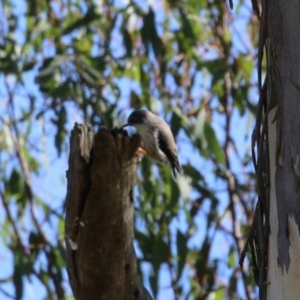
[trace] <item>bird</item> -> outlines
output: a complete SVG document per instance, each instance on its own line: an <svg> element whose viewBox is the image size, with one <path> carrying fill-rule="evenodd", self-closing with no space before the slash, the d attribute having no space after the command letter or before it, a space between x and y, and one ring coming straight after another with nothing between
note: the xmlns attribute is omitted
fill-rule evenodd
<svg viewBox="0 0 300 300"><path fill-rule="evenodd" d="M142 149L140 152L148 154L152 160L159 163L163 163L168 164L171 168L174 176L176 179L176 172L180 174L183 172L178 159L178 154L176 145L174 137L170 128L166 122L161 118L155 114L147 110L134 110L129 116L127 120L127 124L123 125L122 128L128 126L134 126L139 132L141 136L142 140Z"/></svg>

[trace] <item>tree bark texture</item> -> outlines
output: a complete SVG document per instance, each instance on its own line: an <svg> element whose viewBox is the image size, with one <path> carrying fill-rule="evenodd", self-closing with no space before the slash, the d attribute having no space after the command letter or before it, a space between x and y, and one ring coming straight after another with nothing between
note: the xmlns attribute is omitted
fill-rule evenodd
<svg viewBox="0 0 300 300"><path fill-rule="evenodd" d="M273 1L269 3L269 17L268 62L270 73L268 84L269 101L273 101L277 108L276 127L276 154L275 161L276 167L275 184L276 188L277 208L279 213L278 217L278 262L282 269L287 271L290 265L289 248L290 244L289 235L288 216L292 216L298 225L300 221L300 203L299 192L300 176L294 169L299 168L300 146L300 120L299 116L300 112L300 11L300 5L299 1L293 0L291 1Z"/></svg>
<svg viewBox="0 0 300 300"><path fill-rule="evenodd" d="M300 294L300 287L299 283L300 273L299 263L300 259L300 253L299 249L300 241L299 231L300 225L300 122L299 116L300 112L300 2L295 0L283 1L268 1L268 35L267 46L268 68L268 102L270 106L268 126L269 131L270 179L271 198L270 203L270 227L271 233L270 237L268 273L268 284L267 299L297 299Z"/></svg>
<svg viewBox="0 0 300 300"><path fill-rule="evenodd" d="M117 129L112 131L102 128L95 134L92 128L87 125L75 124L71 134L70 143L69 168L67 172L68 183L66 203L66 215L65 224L67 259L67 269L71 285L75 298L79 300L112 299L152 299L148 292L141 284L137 274L136 259L133 247L134 231L133 198L136 173L136 153L140 143L140 137L136 135L131 138L127 136L127 131Z"/></svg>
<svg viewBox="0 0 300 300"><path fill-rule="evenodd" d="M259 288L259 300L272 299L298 299L300 294L299 280L300 276L300 237L299 233L300 223L300 115L300 2L296 0L284 1L274 0L261 0L261 8L258 59L258 76L260 97L258 102L256 124L253 132L252 145L253 158L257 179L258 201L249 237L241 256L240 264L242 265L246 252L250 249L252 266L254 277ZM261 84L262 72L262 63L264 54L267 61L267 71L263 85ZM255 12L259 16L257 1L253 0L252 4Z"/></svg>
<svg viewBox="0 0 300 300"><path fill-rule="evenodd" d="M270 203L270 228L271 232L270 239L268 273L268 299L298 299L300 294L299 280L300 276L300 253L299 249L300 241L299 229L300 225L300 122L299 116L300 112L300 2L295 0L287 1L280 1L268 1L268 37L267 41L268 57L268 86L267 91L268 101L271 105L269 111L268 130L273 136L273 142L269 137L270 175L271 198Z"/></svg>

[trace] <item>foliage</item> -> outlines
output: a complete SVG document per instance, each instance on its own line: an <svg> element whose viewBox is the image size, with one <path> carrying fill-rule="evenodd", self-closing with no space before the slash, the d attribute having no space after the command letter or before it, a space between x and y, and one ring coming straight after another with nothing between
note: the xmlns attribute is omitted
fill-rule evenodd
<svg viewBox="0 0 300 300"><path fill-rule="evenodd" d="M136 246L142 279L157 299L229 299L240 298L251 299L255 296L254 283L249 268L239 269L238 260L251 219L255 198L252 165L249 154L249 130L252 126L251 117L254 112L255 85L253 76L255 57L251 40L257 40L258 23L250 8L237 2L233 11L229 10L225 2L201 1L153 1L152 5L145 1L50 1L42 0L12 1L4 0L0 17L0 73L1 107L0 148L1 248L2 256L9 259L8 267L0 272L0 292L3 297L18 299L61 299L72 297L65 269L63 209L69 131L75 121L113 127L124 123L130 109L144 107L156 112L169 121L177 141L185 175L174 181L167 166L156 166L145 156L138 172L138 184L136 194Z"/></svg>

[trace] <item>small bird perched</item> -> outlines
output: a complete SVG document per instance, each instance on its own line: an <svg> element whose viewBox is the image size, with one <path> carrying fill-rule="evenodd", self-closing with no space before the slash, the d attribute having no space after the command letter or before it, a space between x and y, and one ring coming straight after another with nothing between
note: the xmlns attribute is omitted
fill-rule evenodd
<svg viewBox="0 0 300 300"><path fill-rule="evenodd" d="M145 110L134 110L127 119L127 123L121 127L131 126L135 126L139 131L142 139L143 148L150 157L155 161L159 163L165 163L169 164L172 169L175 179L176 177L176 170L178 173L182 173L182 169L180 165L178 160L177 149L173 135L167 123L162 119L156 115L149 111Z"/></svg>

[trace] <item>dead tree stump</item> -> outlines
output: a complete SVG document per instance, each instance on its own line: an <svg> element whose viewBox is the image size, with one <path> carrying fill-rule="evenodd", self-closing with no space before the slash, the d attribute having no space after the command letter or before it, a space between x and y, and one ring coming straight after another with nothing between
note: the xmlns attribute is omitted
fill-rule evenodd
<svg viewBox="0 0 300 300"><path fill-rule="evenodd" d="M67 256L67 270L74 295L76 300L92 300L105 299L109 300L130 299L152 299L148 292L142 285L137 274L136 259L133 246L134 232L134 216L133 195L136 173L136 153L141 141L139 136L128 137L127 132L123 130L108 131L102 127L96 134L91 127L85 124L75 124L71 134L70 143L69 168L67 172L68 185L67 190L65 228Z"/></svg>

